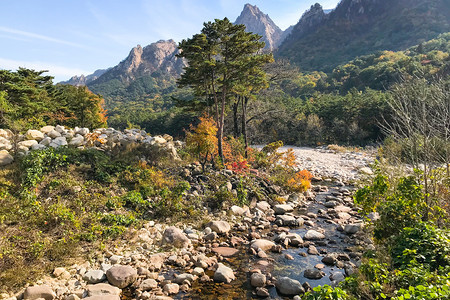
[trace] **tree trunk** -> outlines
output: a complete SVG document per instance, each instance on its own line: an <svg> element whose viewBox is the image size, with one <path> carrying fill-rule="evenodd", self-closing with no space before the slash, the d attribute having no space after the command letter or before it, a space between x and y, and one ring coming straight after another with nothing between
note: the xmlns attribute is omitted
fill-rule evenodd
<svg viewBox="0 0 450 300"><path fill-rule="evenodd" d="M226 91L225 88L222 92L221 107L220 117L218 125L218 151L219 157L223 165L225 163L224 159L223 150L223 139L224 119L225 109L226 95Z"/></svg>
<svg viewBox="0 0 450 300"><path fill-rule="evenodd" d="M248 156L248 152L247 150L248 146L247 129L247 123L246 121L247 117L246 110L248 102L248 97L244 97L242 100L241 104L242 106L242 130L244 139L245 149L245 158L249 157Z"/></svg>
<svg viewBox="0 0 450 300"><path fill-rule="evenodd" d="M237 96L237 100L233 103L233 112L234 130L234 137L237 138L238 138L240 134L239 130L238 119L238 110L239 104L241 100L241 97L239 96Z"/></svg>

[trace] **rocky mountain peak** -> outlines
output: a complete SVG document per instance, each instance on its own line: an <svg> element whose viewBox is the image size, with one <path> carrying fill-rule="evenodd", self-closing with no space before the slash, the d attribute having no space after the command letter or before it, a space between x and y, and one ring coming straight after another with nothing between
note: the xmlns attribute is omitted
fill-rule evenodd
<svg viewBox="0 0 450 300"><path fill-rule="evenodd" d="M262 40L266 43L265 49L274 50L281 42L283 31L272 21L268 15L263 13L257 6L246 4L243 10L238 18L236 19L235 24L241 24L245 25L248 32L252 32L258 34L262 36Z"/></svg>
<svg viewBox="0 0 450 300"><path fill-rule="evenodd" d="M312 4L311 8L304 13L297 24L295 26L293 30L297 36L302 36L314 31L317 27L321 25L324 20L329 15L326 15L322 7L319 3L317 3L313 5Z"/></svg>

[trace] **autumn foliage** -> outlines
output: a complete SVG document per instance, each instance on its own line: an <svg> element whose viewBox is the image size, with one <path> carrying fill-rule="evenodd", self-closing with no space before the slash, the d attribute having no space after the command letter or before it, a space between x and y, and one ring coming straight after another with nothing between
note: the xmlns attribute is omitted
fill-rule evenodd
<svg viewBox="0 0 450 300"><path fill-rule="evenodd" d="M311 181L312 175L309 171L305 170L301 170L296 173L293 177L289 179L287 183L287 187L293 191L299 192L303 192L307 190L311 187Z"/></svg>

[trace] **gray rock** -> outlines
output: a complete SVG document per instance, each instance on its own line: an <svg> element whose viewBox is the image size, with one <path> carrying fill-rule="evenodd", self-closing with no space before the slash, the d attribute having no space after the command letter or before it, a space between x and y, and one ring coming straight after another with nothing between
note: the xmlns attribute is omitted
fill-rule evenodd
<svg viewBox="0 0 450 300"><path fill-rule="evenodd" d="M107 278L110 283L115 286L122 289L130 285L136 281L138 275L137 274L137 270L130 266L120 265L118 266L114 266L109 269L106 273Z"/></svg>
<svg viewBox="0 0 450 300"><path fill-rule="evenodd" d="M4 166L10 164L14 161L14 157L12 155L11 156L7 150L0 150L0 166Z"/></svg>
<svg viewBox="0 0 450 300"><path fill-rule="evenodd" d="M49 286L45 285L40 285L36 286L26 287L24 294L24 299L27 300L41 299L50 300L55 298L56 296L52 289Z"/></svg>
<svg viewBox="0 0 450 300"><path fill-rule="evenodd" d="M84 300L119 300L121 299L119 295L105 294L101 295L92 296L88 297L82 299Z"/></svg>
<svg viewBox="0 0 450 300"><path fill-rule="evenodd" d="M269 203L265 201L261 201L256 204L256 208L262 211L263 212L267 212L271 207Z"/></svg>
<svg viewBox="0 0 450 300"><path fill-rule="evenodd" d="M179 248L184 248L188 247L191 243L189 239L179 228L173 226L166 228L166 229L163 234L163 243L172 245L173 246Z"/></svg>
<svg viewBox="0 0 450 300"><path fill-rule="evenodd" d="M58 148L59 147L68 145L67 141L65 137L55 137L57 138L53 139L49 146L54 148Z"/></svg>
<svg viewBox="0 0 450 300"><path fill-rule="evenodd" d="M293 207L291 205L285 204L277 204L279 205L275 205L273 208L275 212L275 214L279 214L281 215L286 213L291 212L293 211Z"/></svg>
<svg viewBox="0 0 450 300"><path fill-rule="evenodd" d="M265 286L266 282L266 277L264 274L258 273L253 273L251 276L251 285L254 287L261 287Z"/></svg>
<svg viewBox="0 0 450 300"><path fill-rule="evenodd" d="M324 264L329 265L335 265L337 261L337 260L334 255L328 255L326 256L321 260Z"/></svg>
<svg viewBox="0 0 450 300"><path fill-rule="evenodd" d="M78 135L71 139L71 141L69 143L70 146L72 146L76 147L81 146L84 142L84 137L80 135Z"/></svg>
<svg viewBox="0 0 450 300"><path fill-rule="evenodd" d="M302 218L298 218L298 220L296 217L289 215L278 215L276 219L275 223L280 226L288 226L297 227L303 225L304 221Z"/></svg>
<svg viewBox="0 0 450 300"><path fill-rule="evenodd" d="M280 277L282 278L278 278L276 283L276 287L281 294L293 296L294 295L302 294L305 292L304 289L299 281L292 279L288 277Z"/></svg>
<svg viewBox="0 0 450 300"><path fill-rule="evenodd" d="M325 239L325 235L321 233L314 230L308 230L305 235L304 238L304 239L309 240L320 240Z"/></svg>
<svg viewBox="0 0 450 300"><path fill-rule="evenodd" d="M83 276L83 280L87 281L88 284L94 284L99 283L105 280L106 280L106 275L104 271L100 270L88 270Z"/></svg>
<svg viewBox="0 0 450 300"><path fill-rule="evenodd" d="M235 277L233 270L231 268L227 267L221 263L218 263L218 267L214 274L214 281L218 282L222 282L229 283L236 278Z"/></svg>
<svg viewBox="0 0 450 300"><path fill-rule="evenodd" d="M292 246L298 247L302 245L303 244L303 240L299 234L294 233L290 233L286 235L286 238L290 240L290 243L288 243Z"/></svg>
<svg viewBox="0 0 450 300"><path fill-rule="evenodd" d="M336 281L334 282L338 283L342 281L345 280L345 277L343 273L341 272L334 272L329 276L331 277L329 277L331 281Z"/></svg>
<svg viewBox="0 0 450 300"><path fill-rule="evenodd" d="M346 224L344 227L344 232L348 234L354 234L360 230L361 230L363 223L356 223L354 224Z"/></svg>
<svg viewBox="0 0 450 300"><path fill-rule="evenodd" d="M304 271L304 277L308 278L309 279L320 279L325 276L325 273L317 269L313 268L309 268Z"/></svg>
<svg viewBox="0 0 450 300"><path fill-rule="evenodd" d="M189 281L191 283L196 279L194 275L186 273L184 273L179 275L175 278L174 282L178 284L182 284L185 280Z"/></svg>
<svg viewBox="0 0 450 300"><path fill-rule="evenodd" d="M208 224L208 225L213 231L219 234L224 234L228 233L231 229L231 227L229 223L225 221L213 221Z"/></svg>
<svg viewBox="0 0 450 300"><path fill-rule="evenodd" d="M61 133L60 133L55 130L53 130L49 132L48 131L47 136L53 139L59 137L61 137Z"/></svg>

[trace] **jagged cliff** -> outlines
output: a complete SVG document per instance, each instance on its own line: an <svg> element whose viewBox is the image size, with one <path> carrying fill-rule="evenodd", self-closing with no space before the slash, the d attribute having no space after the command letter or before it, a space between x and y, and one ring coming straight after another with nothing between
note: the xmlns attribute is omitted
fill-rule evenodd
<svg viewBox="0 0 450 300"><path fill-rule="evenodd" d="M262 39L265 43L265 48L272 51L279 46L282 40L283 35L283 31L274 23L268 15L263 13L257 6L246 4L243 10L238 18L236 19L235 24L245 24L247 31L255 33L261 35Z"/></svg>
<svg viewBox="0 0 450 300"><path fill-rule="evenodd" d="M450 0L342 0L334 10L327 15L319 4L313 5L302 17L291 33L280 46L277 55L289 59L299 65L302 69L330 71L336 66L361 55L372 53L378 50L403 50L411 46L436 37L438 34L450 31Z"/></svg>
<svg viewBox="0 0 450 300"><path fill-rule="evenodd" d="M139 44L131 50L127 58L122 61L116 66L110 69L89 85L94 86L112 80L118 80L123 83L128 84L140 77L150 75L158 76L162 74L164 75L177 76L181 74L184 64L183 59L178 59L175 55L179 52L176 42L172 40L165 41L161 40L142 48Z"/></svg>
<svg viewBox="0 0 450 300"><path fill-rule="evenodd" d="M68 84L76 86L83 86L95 80L109 70L110 69L101 69L97 70L93 73L85 76L83 74L79 76L75 75L69 79L70 80L59 82L63 84Z"/></svg>

